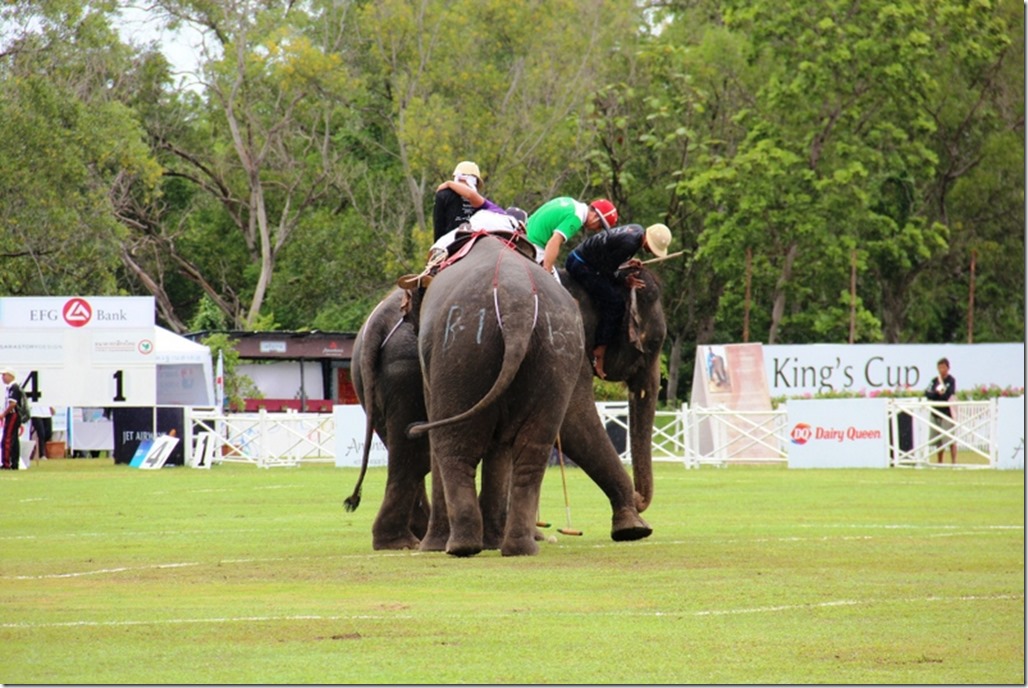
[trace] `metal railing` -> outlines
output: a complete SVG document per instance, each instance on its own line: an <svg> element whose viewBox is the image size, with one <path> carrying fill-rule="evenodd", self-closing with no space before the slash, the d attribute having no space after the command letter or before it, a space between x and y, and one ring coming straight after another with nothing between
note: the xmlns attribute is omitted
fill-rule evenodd
<svg viewBox="0 0 1028 688"><path fill-rule="evenodd" d="M264 468L335 462L336 434L334 415L321 413L242 413L224 414L210 409L186 409L184 445L187 466L206 467L218 462L242 462ZM690 408L684 404L677 410L657 411L651 440L654 461L680 461L688 469L705 465L724 466L732 464L787 463L790 441L786 406L768 411L736 411L725 408ZM958 461L942 465L977 468L997 467L997 400L942 403L903 398L890 400L886 406L888 414L890 465L900 467L940 466L932 461L941 447L948 457L950 444L958 448ZM623 462L630 463L628 402L597 402L597 411ZM939 408L950 406L954 414L951 426Z"/></svg>
<svg viewBox="0 0 1028 688"><path fill-rule="evenodd" d="M237 462L253 464L263 468L298 465L302 462L318 462L335 463L335 424L332 414L300 413L270 413L264 410L253 413L224 414L213 411L187 409L185 420L185 448L187 465L209 467L212 462Z"/></svg>

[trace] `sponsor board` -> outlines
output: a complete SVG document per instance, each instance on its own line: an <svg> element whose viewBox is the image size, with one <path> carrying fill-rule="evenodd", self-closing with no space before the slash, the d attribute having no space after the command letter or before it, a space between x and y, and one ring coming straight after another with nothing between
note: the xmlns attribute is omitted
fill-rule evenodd
<svg viewBox="0 0 1028 688"><path fill-rule="evenodd" d="M335 466L340 467L360 467L363 456L366 418L363 408L358 405L347 404L333 406L333 417L335 425ZM368 463L369 467L379 467L387 465L388 454L385 446L377 434L373 433Z"/></svg>
<svg viewBox="0 0 1028 688"><path fill-rule="evenodd" d="M889 466L889 450L886 399L840 399L836 400L791 400L787 406L789 434L788 464L790 468L885 468Z"/></svg>
<svg viewBox="0 0 1028 688"><path fill-rule="evenodd" d="M1014 398L1001 398L997 399L998 409L997 434L997 469L1024 470L1025 398L1022 396Z"/></svg>
<svg viewBox="0 0 1028 688"><path fill-rule="evenodd" d="M772 396L796 396L837 391L861 392L870 397L881 391L903 389L923 390L937 373L937 361L944 357L948 359L959 390L982 386L1023 387L1025 378L1024 361L1024 342L1018 343L972 344L857 344L764 345L763 350L767 383Z"/></svg>
<svg viewBox="0 0 1028 688"><path fill-rule="evenodd" d="M68 296L64 297L0 297L0 361L14 369L18 381L32 403L42 403L52 406L88 407L147 406L156 404L156 371L154 305L154 297L99 297Z"/></svg>

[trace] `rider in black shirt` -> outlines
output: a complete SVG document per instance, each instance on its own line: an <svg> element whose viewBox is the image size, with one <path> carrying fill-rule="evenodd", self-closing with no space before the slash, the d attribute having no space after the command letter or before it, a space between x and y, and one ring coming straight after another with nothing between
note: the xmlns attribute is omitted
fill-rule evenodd
<svg viewBox="0 0 1028 688"><path fill-rule="evenodd" d="M640 224L628 224L596 233L586 239L568 255L565 266L570 276L578 281L591 297L598 313L598 322L593 353L595 371L600 378L606 377L603 365L604 354L609 343L614 339L625 309L625 292L621 285L620 268L627 263L627 267L639 267L642 263L633 257L642 247L658 257L666 256L671 237L669 229L663 224L656 224L644 229ZM645 285L635 274L625 274L622 281L629 288L640 288Z"/></svg>

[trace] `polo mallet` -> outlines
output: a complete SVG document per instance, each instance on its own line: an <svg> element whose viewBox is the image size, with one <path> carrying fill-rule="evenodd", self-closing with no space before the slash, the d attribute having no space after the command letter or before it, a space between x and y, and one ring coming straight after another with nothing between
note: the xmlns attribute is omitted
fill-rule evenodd
<svg viewBox="0 0 1028 688"><path fill-rule="evenodd" d="M582 536L583 531L571 528L570 505L568 495L566 477L561 444L559 434L557 440L558 459L561 473L566 512L567 528L558 528L557 532L565 535Z"/></svg>
<svg viewBox="0 0 1028 688"><path fill-rule="evenodd" d="M549 522L541 520L541 511L537 510L537 519L536 526L540 528L549 528L552 524Z"/></svg>
<svg viewBox="0 0 1028 688"><path fill-rule="evenodd" d="M641 265L647 265L659 262L683 255L686 251L682 250L674 253L669 254L663 257L657 257L647 260L641 261ZM619 269L624 269L630 266L627 262L619 266Z"/></svg>

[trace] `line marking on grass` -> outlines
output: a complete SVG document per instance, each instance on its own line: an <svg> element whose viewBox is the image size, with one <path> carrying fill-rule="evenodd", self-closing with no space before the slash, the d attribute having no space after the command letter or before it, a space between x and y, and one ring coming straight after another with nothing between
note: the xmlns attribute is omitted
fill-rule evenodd
<svg viewBox="0 0 1028 688"><path fill-rule="evenodd" d="M891 600L837 600L812 603L716 610L635 612L622 610L606 612L571 612L540 610L528 611L528 615L561 617L578 616L585 614L590 616L675 618L725 616L751 614L769 614L783 612L858 606L871 606L887 604L910 604L944 602L966 602L1016 600L1023 600L1024 594L1003 594L999 595L966 595L951 597L932 596ZM75 627L106 627L160 625L217 624L263 622L320 621L351 621L356 620L393 621L399 619L417 620L420 616L412 614L362 614L338 615L296 614L284 615L136 620L76 621L35 623L27 622L0 623L0 629L29 629ZM450 616L457 619L524 617L527 612L520 610L507 613L465 613ZM440 616L434 612L426 615L436 619Z"/></svg>
<svg viewBox="0 0 1028 688"><path fill-rule="evenodd" d="M78 572L73 572L54 574L28 575L6 576L3 578L11 580L28 580L59 579L118 573L137 570L164 569L180 568L200 565L200 562L181 562L177 563L158 564L136 567L123 567L109 568Z"/></svg>

